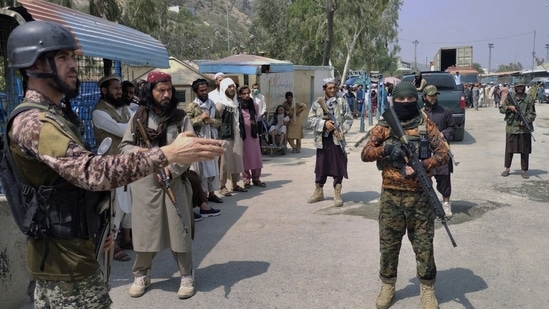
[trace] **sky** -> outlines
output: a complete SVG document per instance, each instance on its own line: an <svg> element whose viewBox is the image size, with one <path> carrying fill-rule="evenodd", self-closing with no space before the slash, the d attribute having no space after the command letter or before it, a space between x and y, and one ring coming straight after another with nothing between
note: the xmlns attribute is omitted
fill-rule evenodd
<svg viewBox="0 0 549 309"><path fill-rule="evenodd" d="M402 61L414 63L414 40L419 41L416 48L416 59L419 64L425 64L432 60L440 47L473 46L473 61L485 68L489 67L489 43L494 43L491 52L491 65L492 71L496 70L499 64L521 63L524 69L532 69L532 51L534 50L537 57L547 59L547 50L545 45L549 43L549 0L403 0L398 20L399 32L398 38L401 49L400 54Z"/></svg>

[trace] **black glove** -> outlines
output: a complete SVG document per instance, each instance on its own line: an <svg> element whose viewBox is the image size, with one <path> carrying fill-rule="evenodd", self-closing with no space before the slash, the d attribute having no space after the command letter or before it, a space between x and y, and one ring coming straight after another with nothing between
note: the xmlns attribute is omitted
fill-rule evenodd
<svg viewBox="0 0 549 309"><path fill-rule="evenodd" d="M401 149L401 145L402 144L398 143L393 145L391 144L385 145L384 148L384 155L389 157L393 161L404 161L405 155L404 151Z"/></svg>

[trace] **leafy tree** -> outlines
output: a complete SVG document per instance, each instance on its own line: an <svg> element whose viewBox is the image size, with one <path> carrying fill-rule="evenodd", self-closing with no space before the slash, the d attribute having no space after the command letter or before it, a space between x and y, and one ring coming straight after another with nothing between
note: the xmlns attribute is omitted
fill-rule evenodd
<svg viewBox="0 0 549 309"><path fill-rule="evenodd" d="M261 44L260 48L269 52L270 57L290 60L295 63L309 65L320 65L326 62L326 44L328 40L331 46L329 59L337 70L347 72L349 68L369 70L377 70L391 73L396 70L396 54L399 50L397 39L397 28L398 12L401 4L400 0L344 0L330 0L338 8L334 12L334 34L332 39L327 38L328 24L325 0L264 0L256 3L256 17L252 26L259 35Z"/></svg>
<svg viewBox="0 0 549 309"><path fill-rule="evenodd" d="M326 0L326 4L325 8L326 14L326 38L324 42L324 47L322 65L326 66L329 65L332 46L333 41L334 37L334 18L335 12L338 7L337 5L338 1L336 0Z"/></svg>
<svg viewBox="0 0 549 309"><path fill-rule="evenodd" d="M89 11L91 15L104 18L110 21L116 22L120 22L122 15L122 4L120 4L115 0L89 0Z"/></svg>
<svg viewBox="0 0 549 309"><path fill-rule="evenodd" d="M519 71L523 70L523 67L521 63L519 62L517 63L510 63L507 65L500 64L495 72L502 72L515 71Z"/></svg>
<svg viewBox="0 0 549 309"><path fill-rule="evenodd" d="M475 70L480 74L484 74L486 73L483 69L481 65L478 63L473 63L472 65Z"/></svg>
<svg viewBox="0 0 549 309"><path fill-rule="evenodd" d="M72 0L49 0L48 2L54 3L68 8L73 8L73 5ZM4 1L7 2L12 2L8 5L12 5L13 1Z"/></svg>
<svg viewBox="0 0 549 309"><path fill-rule="evenodd" d="M346 78L346 73L351 67L369 71L374 70L387 73L393 73L396 69L397 64L396 54L400 49L396 41L397 35L397 27L398 13L401 3L399 0L347 0L346 5L341 7L338 13L337 20L340 21L339 34L342 47L341 52L344 56L344 62L342 61L343 57L338 60L334 61L334 66L343 67L342 79Z"/></svg>

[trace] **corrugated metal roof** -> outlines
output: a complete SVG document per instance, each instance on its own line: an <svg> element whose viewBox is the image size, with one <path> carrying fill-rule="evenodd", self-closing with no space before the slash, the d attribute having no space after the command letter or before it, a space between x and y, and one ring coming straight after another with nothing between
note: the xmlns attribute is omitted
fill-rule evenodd
<svg viewBox="0 0 549 309"><path fill-rule="evenodd" d="M141 75L136 78L136 80L141 79L145 79L150 72L155 71L159 71L170 74L172 77L172 83L174 86L181 85L185 85L189 86L192 85L193 81L197 79L206 79L212 82L214 79L199 73L193 67L186 63L174 57L169 57L170 68L160 69L152 69Z"/></svg>
<svg viewBox="0 0 549 309"><path fill-rule="evenodd" d="M80 46L83 53L88 56L94 56L114 60L118 60L124 63L134 65L142 65L165 68L169 67L168 53L164 45L150 36L134 29L52 3L40 0L18 0L28 11L35 20L53 21L61 24L67 27L75 36Z"/></svg>
<svg viewBox="0 0 549 309"><path fill-rule="evenodd" d="M258 74L262 72L262 66L269 66L269 71L265 73L293 72L293 65L291 62L278 60L249 54L239 54L216 60L203 62L199 63L199 73L208 73L223 72L227 74Z"/></svg>

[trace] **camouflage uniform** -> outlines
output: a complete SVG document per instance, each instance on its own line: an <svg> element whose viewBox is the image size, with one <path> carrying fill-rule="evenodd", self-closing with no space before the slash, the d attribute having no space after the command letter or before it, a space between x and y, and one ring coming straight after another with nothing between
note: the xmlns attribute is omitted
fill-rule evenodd
<svg viewBox="0 0 549 309"><path fill-rule="evenodd" d="M34 295L34 309L47 308L78 308L99 309L110 308L111 300L107 292L107 288L103 283L103 274L98 270L95 274L85 279L77 281L58 281L36 280L36 285Z"/></svg>
<svg viewBox="0 0 549 309"><path fill-rule="evenodd" d="M521 153L521 170L524 172L528 171L529 167L529 155L532 150L532 134L522 122L517 113L514 113L508 110L508 107L514 105L508 96L512 95L518 105L520 110L533 131L534 127L533 123L536 118L536 113L534 99L529 95L525 93L520 95L507 94L499 109L500 113L505 114L506 130L506 137L504 163L505 168L507 169L511 167L512 159L514 153Z"/></svg>
<svg viewBox="0 0 549 309"><path fill-rule="evenodd" d="M380 200L379 227L380 241L380 278L383 283L394 284L396 280L399 253L403 236L406 232L416 255L417 273L420 283L430 285L434 283L436 276L436 266L434 260L433 244L435 215L423 193L420 183L415 177L404 178L401 174L400 170L403 166L391 163L377 166L382 169L382 190ZM420 115L411 120L401 123L409 140L413 142L419 138L420 125L426 129L433 155L422 161L426 170L429 171L448 162L447 150L436 126L431 120L424 120ZM386 160L384 152L384 145L390 143L395 144L397 141L384 121L380 121L372 130L361 155L362 161L369 162Z"/></svg>
<svg viewBox="0 0 549 309"><path fill-rule="evenodd" d="M24 101L39 103L49 108L49 110L31 109L20 114L14 119L9 135L10 147L14 160L28 183L34 187L58 183L61 177L80 188L93 191L106 191L127 184L143 177L168 164L166 157L159 148L127 155L113 156L96 156L84 148L83 140L74 126L67 121L61 109L53 102L37 91L28 90ZM47 256L44 270L40 271L40 262L45 253L45 244L43 239L29 238L26 256L28 269L32 277L37 280L36 291L36 308L55 306L56 302L61 307L107 308L111 302L104 282L98 279L99 265L95 256L95 246L92 240L76 238L65 239L50 237L47 246L50 252ZM89 299L90 294L95 295Z"/></svg>

